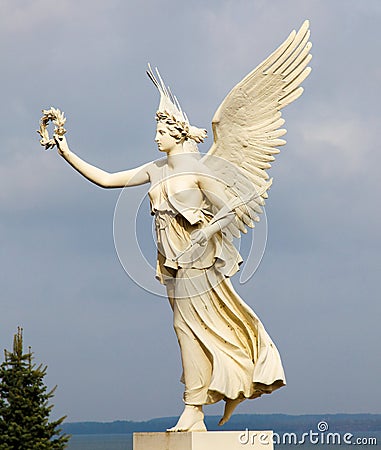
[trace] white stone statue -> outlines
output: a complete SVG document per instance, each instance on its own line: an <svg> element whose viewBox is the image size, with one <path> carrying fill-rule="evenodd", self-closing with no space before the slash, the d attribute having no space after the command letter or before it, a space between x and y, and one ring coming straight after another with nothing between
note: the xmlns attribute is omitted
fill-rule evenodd
<svg viewBox="0 0 381 450"><path fill-rule="evenodd" d="M64 136L64 117L59 110L52 109L44 112L40 128L41 144L48 148L57 145L59 154L82 175L92 182L104 188L120 188L150 183L149 195L156 226L158 255L157 260L157 279L166 286L182 358L185 408L176 425L168 431L205 431L203 405L225 400L225 410L219 424L226 424L237 405L245 399L253 399L286 385L279 353L257 316L235 291L229 278L238 271L242 259L233 244L233 238L257 221L271 182L266 171L279 151L277 147L286 144L280 137L287 133L282 127L281 109L299 97L303 91L299 84L311 73L308 64L310 60L309 24L307 20L297 32L293 31L282 45L261 64L233 88L219 107L213 118L214 143L206 155L200 155L196 146L206 138L206 131L190 125L177 100L165 86L158 72L156 77L150 67L147 73L160 92L160 105L156 114L157 128L155 142L166 157L137 168L110 174L84 161L71 151ZM46 127L49 120L54 120L57 126L53 139L49 139Z"/></svg>

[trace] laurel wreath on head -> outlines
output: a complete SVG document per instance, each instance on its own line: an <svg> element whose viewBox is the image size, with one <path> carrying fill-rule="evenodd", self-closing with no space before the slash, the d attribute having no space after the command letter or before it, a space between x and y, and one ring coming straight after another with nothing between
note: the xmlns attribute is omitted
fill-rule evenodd
<svg viewBox="0 0 381 450"><path fill-rule="evenodd" d="M58 109L52 107L47 110L42 110L43 115L40 120L40 128L36 131L41 137L40 144L45 147L45 151L52 148L56 145L54 138L50 138L48 130L48 125L51 120L55 125L54 131L54 135L63 136L66 132L64 126L66 119L63 112Z"/></svg>

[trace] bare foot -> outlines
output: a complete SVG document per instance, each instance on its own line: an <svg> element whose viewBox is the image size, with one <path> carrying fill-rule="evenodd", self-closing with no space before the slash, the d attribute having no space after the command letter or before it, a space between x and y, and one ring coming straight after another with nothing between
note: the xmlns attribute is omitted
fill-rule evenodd
<svg viewBox="0 0 381 450"><path fill-rule="evenodd" d="M198 431L206 431L206 427L204 423L204 414L202 410L202 406L190 405L186 404L184 410L175 426L166 430L168 432L175 432Z"/></svg>
<svg viewBox="0 0 381 450"><path fill-rule="evenodd" d="M240 403L245 399L243 398L238 398L233 400L231 399L227 399L226 402L223 416L220 420L218 424L220 426L224 425L230 418L235 409L238 405Z"/></svg>

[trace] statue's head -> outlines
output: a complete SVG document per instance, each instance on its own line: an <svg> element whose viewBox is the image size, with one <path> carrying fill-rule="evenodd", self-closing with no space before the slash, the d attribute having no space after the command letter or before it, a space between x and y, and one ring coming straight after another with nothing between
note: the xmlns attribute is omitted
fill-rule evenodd
<svg viewBox="0 0 381 450"><path fill-rule="evenodd" d="M174 139L176 144L182 144L183 148L185 152L198 152L197 144L201 142L206 138L207 134L206 130L191 126L186 115L182 110L176 97L171 93L170 89L165 87L164 83L157 69L155 70L159 80L158 82L149 64L148 75L159 91L160 95L160 102L158 110L156 114L157 126L156 143L160 139L160 135L167 134ZM159 150L166 151L161 149L159 145Z"/></svg>
<svg viewBox="0 0 381 450"><path fill-rule="evenodd" d="M184 151L193 152L198 151L197 147L197 143L203 142L207 134L206 130L191 126L188 122L179 120L167 112L157 111L156 115L157 127L156 141L158 142L160 136L167 134L173 139L176 144L183 144Z"/></svg>

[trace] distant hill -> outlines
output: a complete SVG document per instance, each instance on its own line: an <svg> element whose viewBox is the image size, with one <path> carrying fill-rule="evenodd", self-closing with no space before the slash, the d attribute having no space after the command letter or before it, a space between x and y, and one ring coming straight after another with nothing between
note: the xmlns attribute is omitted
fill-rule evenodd
<svg viewBox="0 0 381 450"><path fill-rule="evenodd" d="M322 421L328 422L330 432L347 432L354 433L366 431L381 432L381 414L329 414L307 415L265 414L236 414L224 427L218 427L219 416L206 416L205 420L208 430L213 431L221 430L222 431L244 430L247 428L251 430L272 430L278 433L287 432L303 433L308 430L317 431L317 424ZM84 422L63 423L62 427L64 432L70 434L121 434L137 432L157 432L164 431L176 422L177 417L166 417L143 421Z"/></svg>

